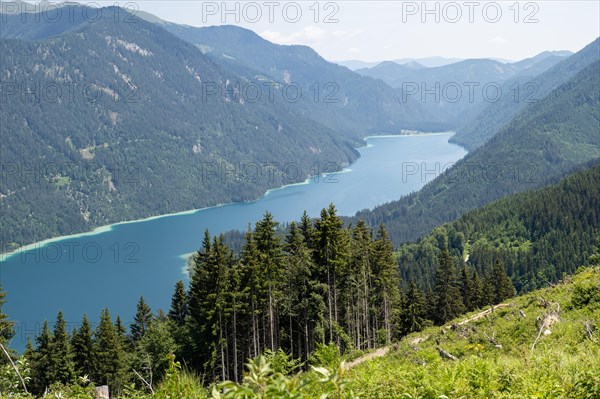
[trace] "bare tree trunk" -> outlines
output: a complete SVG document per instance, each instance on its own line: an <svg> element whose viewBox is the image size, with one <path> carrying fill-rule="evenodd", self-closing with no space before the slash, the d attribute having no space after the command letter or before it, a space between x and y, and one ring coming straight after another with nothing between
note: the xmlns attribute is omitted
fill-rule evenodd
<svg viewBox="0 0 600 399"><path fill-rule="evenodd" d="M269 318L270 348L273 352L275 350L274 329L274 320L273 303L272 288L273 287L269 286Z"/></svg>
<svg viewBox="0 0 600 399"><path fill-rule="evenodd" d="M238 383L238 376L239 378L238 369L238 359L237 336L237 313L235 305L234 304L233 313L233 349L233 365L234 381Z"/></svg>
<svg viewBox="0 0 600 399"><path fill-rule="evenodd" d="M384 327L386 330L386 344L390 342L391 342L391 326L389 314L389 303L387 295L387 292L384 292Z"/></svg>
<svg viewBox="0 0 600 399"><path fill-rule="evenodd" d="M328 318L329 330L329 341L331 342L333 338L333 326L332 321L333 323L332 308L332 288L330 272L330 267L328 263L327 268L327 273L328 295L328 312L329 320Z"/></svg>
<svg viewBox="0 0 600 399"><path fill-rule="evenodd" d="M222 381L226 381L226 377L225 372L226 372L225 365L225 360L223 344L223 334L222 315L220 311L219 313L219 341L221 356Z"/></svg>

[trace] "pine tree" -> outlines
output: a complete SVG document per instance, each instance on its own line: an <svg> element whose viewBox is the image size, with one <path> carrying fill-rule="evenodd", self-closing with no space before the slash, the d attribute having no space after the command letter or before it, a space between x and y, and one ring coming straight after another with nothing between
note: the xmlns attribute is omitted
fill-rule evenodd
<svg viewBox="0 0 600 399"><path fill-rule="evenodd" d="M45 391L53 382L54 358L52 355L52 335L47 321L44 321L42 329L40 333L36 338L36 348L30 360L32 382L31 387L32 392L37 395L42 395Z"/></svg>
<svg viewBox="0 0 600 399"><path fill-rule="evenodd" d="M51 372L52 378L52 382L59 382L65 384L70 383L74 378L74 367L70 342L70 336L66 329L66 323L61 310L58 313L56 322L54 326L54 331L51 340L51 345L52 367Z"/></svg>
<svg viewBox="0 0 600 399"><path fill-rule="evenodd" d="M427 306L424 294L415 284L414 282L411 282L404 298L401 314L401 326L402 334L405 335L422 330L426 326L431 322L427 318Z"/></svg>
<svg viewBox="0 0 600 399"><path fill-rule="evenodd" d="M137 305L136 313L134 317L134 322L130 325L131 337L134 343L140 340L146 331L152 318L152 313L151 309L145 301L143 295L139 301Z"/></svg>
<svg viewBox="0 0 600 399"><path fill-rule="evenodd" d="M283 253L282 246L276 231L278 224L273 218L272 214L266 212L262 220L256 223L254 235L258 252L260 266L267 290L267 314L268 346L272 351L276 351L279 346L277 332L279 323L277 310L278 306L279 288L281 282L283 267Z"/></svg>
<svg viewBox="0 0 600 399"><path fill-rule="evenodd" d="M214 268L214 257L210 233L206 229L204 236L202 248L196 254L192 271L191 276L189 295L189 309L188 330L190 333L190 346L186 351L189 357L188 361L195 369L204 371L205 364L210 361L212 355L211 350L212 334L213 336L210 317L214 304L207 303L207 298L214 292L216 288Z"/></svg>
<svg viewBox="0 0 600 399"><path fill-rule="evenodd" d="M287 318L286 332L289 344L288 349L293 357L307 359L310 348L308 341L312 326L309 319L309 312L311 288L311 272L313 268L312 254L305 241L304 235L294 221L290 226L285 245L286 259L285 273L286 279L285 294L282 301L282 315Z"/></svg>
<svg viewBox="0 0 600 399"><path fill-rule="evenodd" d="M82 320L81 327L75 331L74 331L71 343L73 353L74 369L77 376L83 376L87 375L88 377L94 374L95 356L93 342L93 332L87 315L84 315Z"/></svg>
<svg viewBox="0 0 600 399"><path fill-rule="evenodd" d="M372 348L375 344L375 337L371 327L374 326L372 300L374 286L373 275L373 247L371 231L363 220L359 220L355 228L353 229L351 251L350 270L346 289L350 308L347 315L350 328L353 332L355 340L354 344L357 349Z"/></svg>
<svg viewBox="0 0 600 399"><path fill-rule="evenodd" d="M397 328L398 316L400 301L398 266L393 254L393 247L386 230L383 224L381 224L378 233L377 238L374 243L374 275L376 287L376 291L379 298L377 305L381 310L382 323L381 327L386 331L386 344L390 342Z"/></svg>
<svg viewBox="0 0 600 399"><path fill-rule="evenodd" d="M471 310L475 308L476 304L471 302L472 298L472 288L471 284L472 282L469 277L466 264L463 264L463 267L461 271L460 281L461 287L461 294L463 301L464 306L467 311Z"/></svg>
<svg viewBox="0 0 600 399"><path fill-rule="evenodd" d="M2 312L3 305L7 302L5 301L6 293L0 284L0 343L4 345L12 339L15 333L14 328L14 322L10 321L5 313ZM7 360L3 358L0 364L4 363Z"/></svg>
<svg viewBox="0 0 600 399"><path fill-rule="evenodd" d="M590 256L588 260L588 264L592 266L600 266L600 236L596 236L596 244L594 248L594 252Z"/></svg>
<svg viewBox="0 0 600 399"><path fill-rule="evenodd" d="M259 355L262 351L264 347L264 343L261 339L260 317L261 311L264 307L264 299L262 293L264 289L263 287L266 283L261 274L259 263L259 254L253 231L248 229L245 236L245 243L243 247L241 259L242 271L241 270L243 285L248 289L248 305L249 325L250 329L249 334L249 340L248 357L253 358Z"/></svg>
<svg viewBox="0 0 600 399"><path fill-rule="evenodd" d="M469 287L470 285L469 299L469 303L472 307L468 310L473 310L485 306L485 299L483 295L483 288L482 283L480 279L476 270L473 270L470 280Z"/></svg>
<svg viewBox="0 0 600 399"><path fill-rule="evenodd" d="M456 317L465 311L464 306L458 283L455 274L455 268L453 260L446 244L440 256L438 268L436 272L436 276L434 294L436 299L435 304L434 315L436 323L441 324Z"/></svg>
<svg viewBox="0 0 600 399"><path fill-rule="evenodd" d="M171 308L168 314L169 319L173 321L177 326L181 327L185 325L186 318L188 314L188 300L187 295L183 281L179 280L176 284L174 292L172 297L171 304Z"/></svg>
<svg viewBox="0 0 600 399"><path fill-rule="evenodd" d="M93 377L93 381L100 385L109 385L111 391L111 395L115 395L119 393L126 382L126 360L120 337L119 339L120 332L118 332L113 323L108 309L102 309L100 321L94 335L94 351L96 354L95 359L96 363L95 368L96 373Z"/></svg>
<svg viewBox="0 0 600 399"><path fill-rule="evenodd" d="M506 273L504 266L498 257L493 264L491 279L494 291L494 303L497 304L502 302L502 301L515 295L515 291L514 287L510 278Z"/></svg>
<svg viewBox="0 0 600 399"><path fill-rule="evenodd" d="M344 277L348 263L349 249L348 235L343 228L343 221L337 216L337 212L334 205L330 204L328 208L322 210L320 219L315 222L315 257L322 279L327 285L327 340L331 342L335 340L339 343L339 338L334 334L334 330L338 330L340 311L338 304L339 284Z"/></svg>

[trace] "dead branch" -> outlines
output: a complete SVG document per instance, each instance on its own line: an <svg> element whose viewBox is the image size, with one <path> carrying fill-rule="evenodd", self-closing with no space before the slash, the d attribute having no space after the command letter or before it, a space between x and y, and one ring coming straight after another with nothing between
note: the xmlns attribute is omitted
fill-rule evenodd
<svg viewBox="0 0 600 399"><path fill-rule="evenodd" d="M494 334L493 332L491 337L485 332L484 331L484 335L488 342L492 343L495 347L500 349L503 348L501 344L495 339L495 332Z"/></svg>
<svg viewBox="0 0 600 399"><path fill-rule="evenodd" d="M136 375L148 388L153 395L154 393L154 391L151 384L146 381L136 370L132 368L133 371Z"/></svg>
<svg viewBox="0 0 600 399"><path fill-rule="evenodd" d="M0 346L2 350L8 359L20 380L23 386L25 393L28 394L28 391L24 380L13 361L5 347L0 342Z"/></svg>
<svg viewBox="0 0 600 399"><path fill-rule="evenodd" d="M593 336L594 327L591 322L590 320L586 320L584 327L586 333L590 340L592 340L594 343L595 341L595 340Z"/></svg>
<svg viewBox="0 0 600 399"><path fill-rule="evenodd" d="M532 352L541 335L546 323L545 320L544 320L540 328L536 338L531 348Z"/></svg>
<svg viewBox="0 0 600 399"><path fill-rule="evenodd" d="M444 350L438 346L436 346L436 348L442 358L450 360L456 361L459 359L457 358L448 352Z"/></svg>

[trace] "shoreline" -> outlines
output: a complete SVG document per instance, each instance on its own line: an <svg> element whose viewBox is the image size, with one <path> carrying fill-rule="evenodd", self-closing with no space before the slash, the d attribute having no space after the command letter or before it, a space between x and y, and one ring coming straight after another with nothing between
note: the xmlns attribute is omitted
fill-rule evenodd
<svg viewBox="0 0 600 399"><path fill-rule="evenodd" d="M317 177L327 177L327 176L351 172L351 164L339 171L323 173L318 175L308 177L302 182L292 183L269 189L259 197L251 201L221 203L200 208L159 215L125 221L118 222L96 227L89 231L67 235L54 237L46 239L22 246L12 251L0 254L0 264L18 254L32 250L41 248L52 243L66 240L103 234L112 231L114 227L134 223L147 222L168 217L189 215L209 209L221 207L233 204L251 204L266 198L270 193L290 187L311 184L311 180ZM385 138L396 138L454 134L454 131L438 132L412 134L380 135L371 135L364 138L365 142L370 139ZM355 148L358 150L369 147L368 142L363 146ZM359 157L354 163L358 161Z"/></svg>

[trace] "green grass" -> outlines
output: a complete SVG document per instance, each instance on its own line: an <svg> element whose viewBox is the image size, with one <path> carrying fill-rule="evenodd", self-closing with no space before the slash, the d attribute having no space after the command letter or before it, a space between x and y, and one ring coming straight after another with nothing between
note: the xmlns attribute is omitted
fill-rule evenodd
<svg viewBox="0 0 600 399"><path fill-rule="evenodd" d="M585 269L571 281L566 281L554 287L540 290L507 302L511 306L495 310L490 316L451 329L452 322L443 327L433 327L404 338L389 355L362 364L350 370L347 376L350 387L358 397L374 399L397 398L600 398L600 293L600 269ZM550 334L541 334L536 346L532 349L543 319L552 312L557 312L561 321L548 327ZM577 299L572 306L573 291L584 292L583 297L588 298L590 289L595 290L596 296L582 306ZM441 348L459 359L455 361L442 359L435 347L439 344ZM585 328L586 322L595 328L590 339ZM458 323L479 312L474 312L458 319ZM487 337L494 339L501 348L490 342Z"/></svg>

